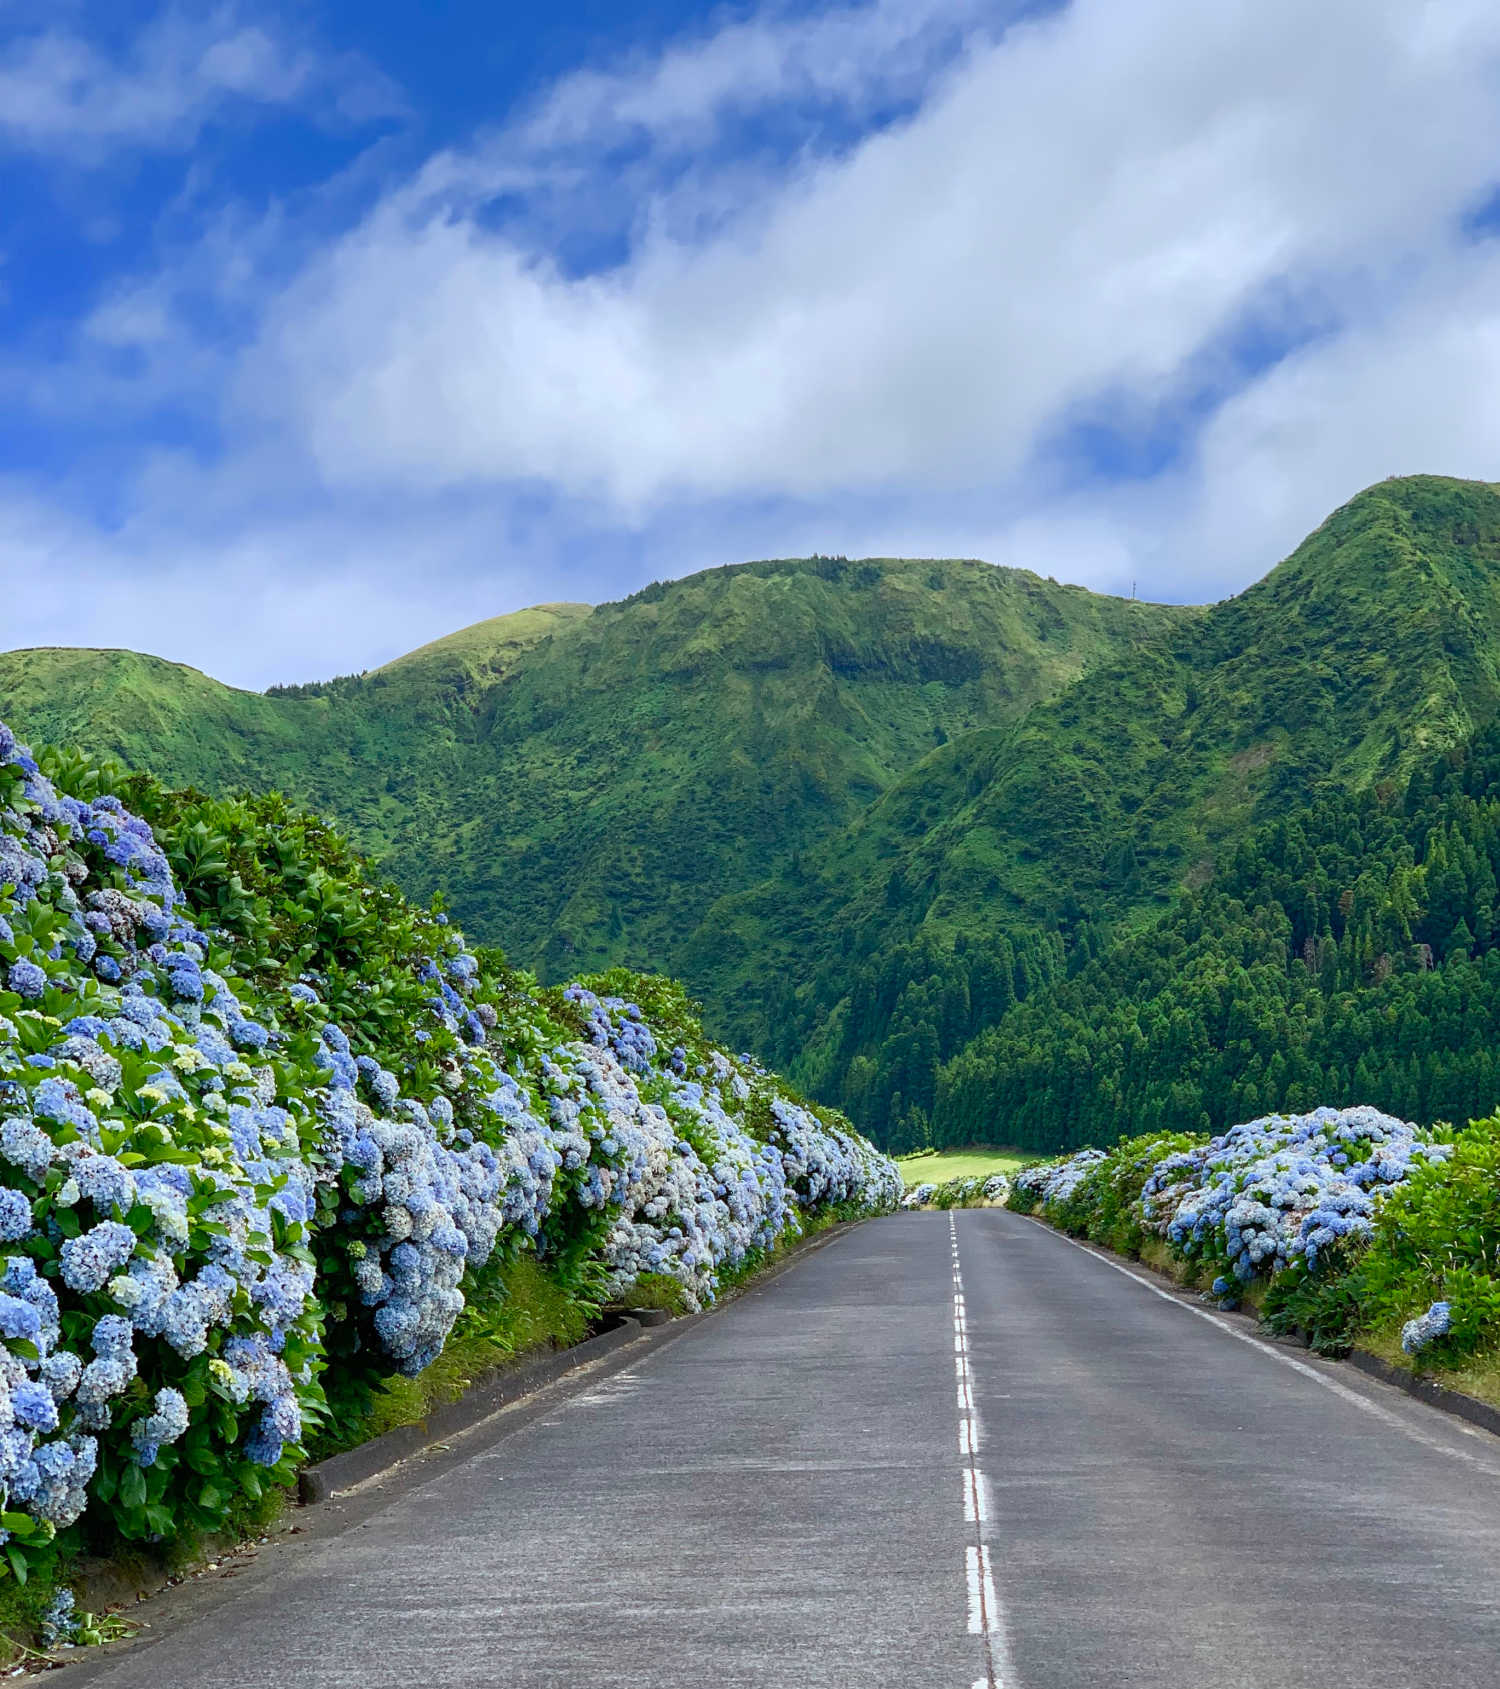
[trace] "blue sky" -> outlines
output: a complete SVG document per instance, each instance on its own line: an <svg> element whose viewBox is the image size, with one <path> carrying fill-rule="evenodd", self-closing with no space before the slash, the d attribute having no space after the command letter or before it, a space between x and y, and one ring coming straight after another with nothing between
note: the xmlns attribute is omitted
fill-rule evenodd
<svg viewBox="0 0 1500 1689"><path fill-rule="evenodd" d="M1222 598L1258 577L1332 508L1382 475L1427 470L1500 480L1500 10L1482 0L1067 1L850 0L835 5L563 3L544 8L217 0L197 5L0 0L0 373L0 550L11 644L119 644L161 653L247 687L365 668L471 620L539 601L619 597L649 580L748 557L822 552L979 556L1106 589L1186 601Z"/></svg>

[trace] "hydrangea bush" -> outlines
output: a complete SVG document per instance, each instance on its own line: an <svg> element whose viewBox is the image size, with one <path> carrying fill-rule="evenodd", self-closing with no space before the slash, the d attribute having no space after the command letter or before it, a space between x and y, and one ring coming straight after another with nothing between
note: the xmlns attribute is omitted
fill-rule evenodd
<svg viewBox="0 0 1500 1689"><path fill-rule="evenodd" d="M1500 1117L1476 1120L1454 1135L1449 1156L1418 1163L1379 1206L1370 1243L1350 1269L1351 1287L1371 1328L1389 1335L1399 1331L1402 1349L1425 1364L1459 1366L1500 1344Z"/></svg>
<svg viewBox="0 0 1500 1689"><path fill-rule="evenodd" d="M974 1207L1005 1204L1010 1194L1012 1181L1004 1172L953 1178L940 1184L925 1183L916 1187L902 1199L902 1208L918 1208L929 1207L944 1210L960 1207Z"/></svg>
<svg viewBox="0 0 1500 1689"><path fill-rule="evenodd" d="M1149 1138L1122 1146L1111 1155L1093 1148L1021 1171L1015 1182L1024 1207L1040 1207L1050 1215L1082 1197L1085 1210L1096 1206L1109 1173L1123 1160L1141 1171L1137 1217L1142 1231L1164 1240L1179 1258L1218 1261L1239 1281L1270 1275L1297 1260L1315 1267L1319 1251L1345 1239L1368 1239L1379 1197L1404 1181L1413 1167L1448 1159L1452 1145L1375 1109L1362 1106L1338 1110L1322 1107L1304 1115L1268 1115L1201 1142L1188 1141L1157 1158L1140 1158L1139 1146L1159 1143Z"/></svg>
<svg viewBox="0 0 1500 1689"><path fill-rule="evenodd" d="M1477 1121L1457 1134L1445 1127L1423 1130L1367 1106L1258 1118L1207 1140L1168 1135L1123 1142L1107 1155L1092 1149L1018 1173L1010 1206L1040 1212L1069 1230L1138 1254L1147 1243L1200 1270L1215 1296L1231 1302L1251 1282L1267 1283L1263 1312L1276 1330L1300 1331L1326 1353L1343 1353L1361 1331L1429 1360L1450 1364L1500 1343L1500 1278L1493 1269L1500 1243L1500 1120Z"/></svg>
<svg viewBox="0 0 1500 1689"><path fill-rule="evenodd" d="M1028 1212L1036 1207L1066 1201L1092 1171L1108 1160L1104 1152L1090 1148L1053 1162L1040 1163L1019 1170L1013 1181L1013 1205Z"/></svg>
<svg viewBox="0 0 1500 1689"><path fill-rule="evenodd" d="M553 995L470 948L440 912L419 911L374 882L336 834L273 799L219 805L53 754L45 769L0 726L0 1549L18 1576L54 1535L85 1518L133 1539L219 1526L236 1499L289 1476L337 1390L424 1368L438 1355L490 1261L530 1249L600 1295L623 1294L641 1272L671 1275L694 1306L712 1301L722 1276L798 1230L804 1216L834 1207L889 1208L901 1194L895 1167L837 1119L808 1108L754 1064L708 1045L681 1001L672 1029L653 1028L638 1003L581 985Z"/></svg>
<svg viewBox="0 0 1500 1689"><path fill-rule="evenodd" d="M1316 1267L1318 1252L1343 1239L1368 1239L1378 1199L1424 1161L1445 1161L1453 1149L1413 1126L1364 1105L1339 1110L1323 1107L1303 1115L1275 1115L1242 1124L1196 1148L1180 1151L1158 1163L1143 1188L1142 1220L1185 1257L1223 1258L1239 1281L1276 1272L1299 1258Z"/></svg>

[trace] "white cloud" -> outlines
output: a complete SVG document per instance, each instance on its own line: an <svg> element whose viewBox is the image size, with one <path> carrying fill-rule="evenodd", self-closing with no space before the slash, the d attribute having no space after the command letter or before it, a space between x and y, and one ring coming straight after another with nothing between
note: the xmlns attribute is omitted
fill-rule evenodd
<svg viewBox="0 0 1500 1689"><path fill-rule="evenodd" d="M1204 425L1180 464L1144 481L1047 490L1021 513L926 523L911 510L883 526L857 526L859 549L909 549L925 532L943 554L975 554L1104 590L1181 601L1211 601L1231 595L1266 573L1341 503L1387 476L1426 473L1500 482L1500 241L1435 267L1424 288L1340 334L1312 340L1229 398Z"/></svg>
<svg viewBox="0 0 1500 1689"><path fill-rule="evenodd" d="M372 667L476 620L537 599L577 597L578 580L556 568L520 527L498 528L493 512L329 508L269 512L257 506L256 487L206 481L191 466L156 464L138 507L107 528L21 486L0 484L0 588L7 603L7 646L89 646L133 649L190 664L230 684L257 689L272 683L309 680Z"/></svg>
<svg viewBox="0 0 1500 1689"><path fill-rule="evenodd" d="M396 91L372 66L351 56L329 56L242 17L241 8L225 4L205 13L169 8L143 29L122 54L106 53L83 34L56 24L30 32L10 31L0 46L0 140L17 148L95 165L111 159L121 147L169 151L188 150L210 118L238 102L263 106L307 106L320 116L335 112L349 121L365 121L401 110Z"/></svg>
<svg viewBox="0 0 1500 1689"><path fill-rule="evenodd" d="M1164 557L1156 541L1159 568L1191 582L1193 553L1210 559L1204 572L1226 593L1267 568L1356 490L1390 475L1429 473L1500 482L1500 247L1490 243L1463 262L1442 266L1421 294L1341 335L1296 353L1224 406L1204 431L1181 502L1175 546L1182 559Z"/></svg>
<svg viewBox="0 0 1500 1689"><path fill-rule="evenodd" d="M141 434L112 530L59 511L88 509L92 487L33 483L0 499L0 564L15 642L136 644L250 685L367 666L467 621L547 598L614 598L653 578L756 555L975 555L1142 597L1217 598L1248 584L1361 484L1416 469L1500 478L1500 248L1459 232L1500 171L1500 10L1474 1L1086 0L1017 22L970 0L877 1L803 17L765 10L657 55L567 77L503 130L433 157L332 237L279 203L261 216L206 202L196 243L151 275L116 280L81 325L73 361L5 368L8 389L59 432L73 415ZM80 136L185 137L218 99L305 100L313 72L245 37L258 24L225 13L218 56L136 51L129 99L53 78L81 110ZM1062 450L1077 421L1104 415L1130 432L1181 433L1167 468L1117 477ZM196 464L152 446L151 408L205 417L220 445ZM1256 368L1235 345L1250 321L1281 351ZM593 238L613 254L590 272L562 249ZM895 101L909 114L851 138Z"/></svg>
<svg viewBox="0 0 1500 1689"><path fill-rule="evenodd" d="M1153 404L1269 290L1300 286L1342 315L1408 286L1500 162L1500 11L1441 0L1416 14L1400 0L1199 5L1193 0L1078 0L1066 10L978 43L911 120L757 183L754 198L700 241L675 236L713 181L668 177L637 206L638 239L623 265L579 278L473 210L487 174L540 166L528 146L539 122L551 134L564 119L536 119L472 160L443 160L321 257L272 310L253 382L270 415L300 432L321 473L335 486L401 482L417 493L454 485L534 481L611 502L626 521L679 497L832 496L892 487L941 491L1016 477L1073 407L1114 390ZM741 96L703 52L669 110L695 116ZM582 97L557 96L575 135L618 124L626 96ZM665 71L642 72L638 110ZM867 12L878 40L890 14Z"/></svg>
<svg viewBox="0 0 1500 1689"><path fill-rule="evenodd" d="M667 148L702 147L738 115L808 102L863 116L878 105L927 95L934 73L949 62L965 31L998 31L1014 8L978 0L866 0L811 13L785 13L773 7L723 25L706 36L671 45L654 56L640 55L607 70L591 68L565 75L516 127L510 140L532 155L595 150L602 144L644 136Z"/></svg>

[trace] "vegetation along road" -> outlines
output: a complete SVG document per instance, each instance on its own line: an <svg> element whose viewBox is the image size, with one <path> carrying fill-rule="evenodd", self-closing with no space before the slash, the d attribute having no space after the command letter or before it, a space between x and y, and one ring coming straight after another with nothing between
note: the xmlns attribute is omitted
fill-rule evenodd
<svg viewBox="0 0 1500 1689"><path fill-rule="evenodd" d="M990 1210L896 1215L856 1227L782 1276L604 1378L554 1398L518 1430L333 1508L306 1538L269 1550L233 1583L156 1605L149 1641L73 1669L72 1681L114 1689L543 1685L764 1685L1045 1689L1208 1684L1220 1689L1493 1689L1500 1640L1493 1571L1500 1562L1500 1443L1344 1369L1268 1344L1021 1216Z"/></svg>

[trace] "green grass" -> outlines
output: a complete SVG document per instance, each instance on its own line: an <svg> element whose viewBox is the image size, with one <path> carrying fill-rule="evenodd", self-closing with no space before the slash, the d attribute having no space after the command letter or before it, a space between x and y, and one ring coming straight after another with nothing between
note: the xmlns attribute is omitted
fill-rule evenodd
<svg viewBox="0 0 1500 1689"><path fill-rule="evenodd" d="M923 1183L940 1184L952 1179L985 1176L995 1173L1011 1174L1036 1157L1000 1150L977 1149L920 1153L898 1159L897 1164L908 1188Z"/></svg>
<svg viewBox="0 0 1500 1689"><path fill-rule="evenodd" d="M1357 1346L1403 1370L1429 1378L1436 1384L1484 1402L1492 1407L1500 1408L1500 1352L1491 1349L1471 1357L1461 1364L1445 1366L1429 1363L1418 1365L1401 1349L1399 1328L1381 1332L1361 1332L1357 1338Z"/></svg>
<svg viewBox="0 0 1500 1689"><path fill-rule="evenodd" d="M416 1378L391 1377L382 1384L362 1415L344 1423L311 1453L319 1459L406 1425L421 1424L434 1409L458 1399L482 1374L538 1354L571 1346L586 1336L592 1312L571 1295L532 1255L522 1255L487 1274L483 1296L471 1298L441 1354Z"/></svg>

